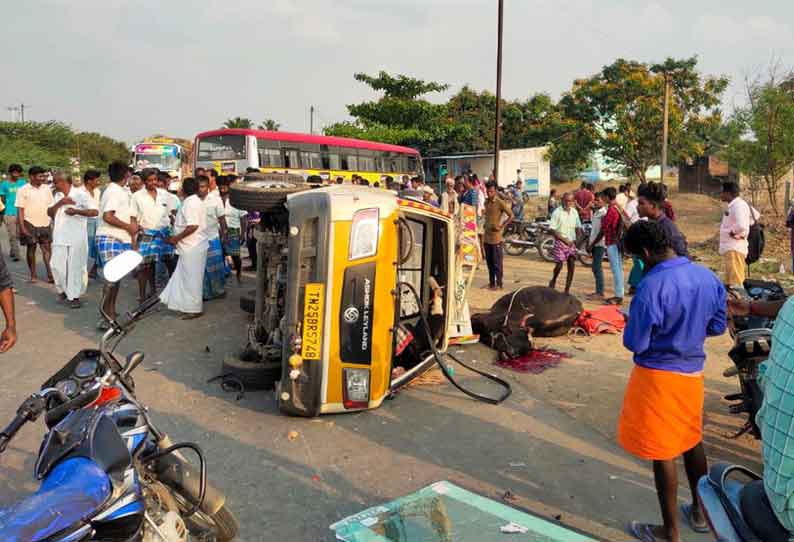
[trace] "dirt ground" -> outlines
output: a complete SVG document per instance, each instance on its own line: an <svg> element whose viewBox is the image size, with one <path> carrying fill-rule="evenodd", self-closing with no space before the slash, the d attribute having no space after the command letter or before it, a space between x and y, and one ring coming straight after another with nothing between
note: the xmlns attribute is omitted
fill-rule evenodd
<svg viewBox="0 0 794 542"><path fill-rule="evenodd" d="M538 345L561 351L572 355L557 367L525 380L531 393L540 397L577 419L586 423L610 439L614 439L624 391L632 365L631 356L622 346L622 336L602 335L585 339L574 339L567 337L537 339ZM754 439L747 435L734 439L728 438L741 428L743 421L739 416L731 415L723 395L738 392L738 380L723 377L723 371L732 364L726 355L731 346L730 337L726 335L707 341L705 424L706 442L711 457L760 466L760 446ZM705 195L681 194L673 191L671 200L677 214L678 225L689 241L695 260L720 274L722 270L715 243L722 212L721 203L716 199ZM485 311L501 296L523 286L546 285L551 276L553 264L542 261L534 251L528 251L525 255L518 257L505 256L505 291L493 292L483 288L487 283L487 270L484 265L479 269L470 298L472 313ZM572 292L588 308L598 307L586 300L586 295L594 290L592 272L578 264ZM778 265L769 265L770 272L757 271L758 266L751 267L751 276L780 281L785 285L792 285L792 274L778 274ZM611 276L605 265L605 279L609 296ZM558 192L575 188L569 184L558 188ZM628 259L623 273L627 276L631 263Z"/></svg>

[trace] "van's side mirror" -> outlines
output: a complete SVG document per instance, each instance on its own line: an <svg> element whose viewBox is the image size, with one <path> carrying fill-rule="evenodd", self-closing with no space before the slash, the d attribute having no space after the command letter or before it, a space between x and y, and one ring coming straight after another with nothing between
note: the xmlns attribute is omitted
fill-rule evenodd
<svg viewBox="0 0 794 542"><path fill-rule="evenodd" d="M145 356L143 352L139 351L136 351L131 353L127 356L126 363L121 376L125 379L141 364Z"/></svg>

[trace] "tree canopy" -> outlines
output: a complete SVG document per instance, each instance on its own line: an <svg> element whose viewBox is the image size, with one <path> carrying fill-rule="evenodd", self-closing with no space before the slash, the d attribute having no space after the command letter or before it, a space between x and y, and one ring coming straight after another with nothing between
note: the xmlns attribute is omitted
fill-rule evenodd
<svg viewBox="0 0 794 542"><path fill-rule="evenodd" d="M70 168L72 159L79 158L81 170L92 168L105 169L108 163L114 160L129 161L130 150L124 143L94 132L77 132L67 125L59 122L0 122L0 168L4 173L10 163L18 163L26 167L33 165L52 168Z"/></svg>
<svg viewBox="0 0 794 542"><path fill-rule="evenodd" d="M254 127L254 123L248 118L238 116L233 118L228 119L224 122L222 127L229 129L235 128L244 129L250 129Z"/></svg>
<svg viewBox="0 0 794 542"><path fill-rule="evenodd" d="M263 121L263 122L259 124L258 129L264 130L275 131L279 131L280 127L279 123L272 119L268 118Z"/></svg>
<svg viewBox="0 0 794 542"><path fill-rule="evenodd" d="M758 77L746 80L747 104L737 109L726 126L727 140L723 153L724 157L741 172L750 176L751 182L761 180L773 209L778 212L777 196L782 177L794 166L794 72L780 75L776 66L772 66L764 78Z"/></svg>
<svg viewBox="0 0 794 542"><path fill-rule="evenodd" d="M671 95L669 115L669 162L675 163L702 155L712 134L722 125L721 98L728 84L726 77L705 77L697 72L697 57L682 60L670 59L655 65L620 59L589 78L575 81L571 90L563 95L560 101L561 113L575 131L555 143L554 153L564 155L574 152L579 153L584 148L601 151L614 171L644 180L646 169L660 163L665 77L671 81Z"/></svg>

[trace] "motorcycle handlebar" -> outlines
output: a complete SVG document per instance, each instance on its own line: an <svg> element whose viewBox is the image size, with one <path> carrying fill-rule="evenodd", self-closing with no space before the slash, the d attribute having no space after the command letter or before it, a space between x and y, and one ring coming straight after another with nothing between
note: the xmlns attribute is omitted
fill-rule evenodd
<svg viewBox="0 0 794 542"><path fill-rule="evenodd" d="M82 408L87 405L96 400L101 392L101 386L97 386L82 393L73 399L54 408L48 411L45 416L45 422L49 428L56 424L68 414L73 411Z"/></svg>
<svg viewBox="0 0 794 542"><path fill-rule="evenodd" d="M0 433L0 453L4 452L8 444L16 434L25 424L28 421L27 418L19 414L17 414L10 424Z"/></svg>

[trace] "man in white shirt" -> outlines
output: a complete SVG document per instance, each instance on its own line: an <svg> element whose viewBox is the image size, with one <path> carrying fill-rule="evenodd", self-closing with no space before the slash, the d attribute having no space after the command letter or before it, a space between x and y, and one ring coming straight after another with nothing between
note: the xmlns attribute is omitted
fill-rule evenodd
<svg viewBox="0 0 794 542"><path fill-rule="evenodd" d="M135 243L136 249L144 258L138 273L139 293L139 301L142 302L156 292L154 269L156 263L161 257L166 240L170 235L170 199L166 193L158 188L157 171L148 167L141 172L144 188L134 193L131 199L132 213L132 221L140 227ZM152 294L147 294L147 283L150 287Z"/></svg>
<svg viewBox="0 0 794 542"><path fill-rule="evenodd" d="M220 195L224 203L225 217L227 231L224 243L224 250L226 255L231 257L235 270L238 283L241 282L242 261L241 258L241 245L245 229L242 223L247 213L232 206L229 197L229 190L230 184L228 177L221 179L218 186Z"/></svg>
<svg viewBox="0 0 794 542"><path fill-rule="evenodd" d="M206 237L208 241L208 248L204 278L204 301L225 297L225 281L227 273L223 253L223 246L220 238L226 238L225 208L216 185L211 184L213 177L198 176L199 186L206 185L206 189L201 187L200 192L206 214Z"/></svg>
<svg viewBox="0 0 794 542"><path fill-rule="evenodd" d="M45 183L47 174L42 167L34 166L29 169L29 183L19 189L16 196L16 206L18 210L18 222L20 243L27 247L27 262L30 273L29 282L33 283L37 281L36 264L36 246L40 246L47 273L48 282L54 282L50 265L52 232L50 218L47 211L53 203L53 196L51 188Z"/></svg>
<svg viewBox="0 0 794 542"><path fill-rule="evenodd" d="M748 237L751 225L759 219L759 214L744 200L739 195L739 187L736 182L731 181L722 183L721 201L728 203L721 222L719 236L719 252L722 256L725 266L725 284L729 287L741 287L746 277L746 259L748 252Z"/></svg>
<svg viewBox="0 0 794 542"><path fill-rule="evenodd" d="M111 181L101 196L99 219L96 236L97 249L100 266L103 266L113 258L125 251L132 249L132 240L138 230L138 226L132 219L131 195L124 187L130 175L127 165L119 160L110 164L108 171ZM119 283L105 283L103 311L112 319L116 319L116 300L118 293ZM101 329L108 329L108 323L101 319L97 327Z"/></svg>
<svg viewBox="0 0 794 542"><path fill-rule="evenodd" d="M53 242L51 263L56 289L59 295L59 301L68 303L71 308L76 309L81 307L80 297L86 292L88 280L87 263L88 248L87 219L98 215L98 206L84 188L73 188L71 177L60 172L55 172L54 181L57 192L54 198L54 204L48 209L48 213L53 219Z"/></svg>
<svg viewBox="0 0 794 542"><path fill-rule="evenodd" d="M176 217L174 225L175 235L169 238L167 242L175 246L179 255L176 267L167 285L160 295L161 301L167 305L169 309L183 313L182 319L191 319L199 317L203 314L203 290L202 277L205 269L208 246L206 236L206 213L202 201L198 195L199 183L195 178L186 178L183 182L182 189L186 197Z"/></svg>
<svg viewBox="0 0 794 542"><path fill-rule="evenodd" d="M97 217L87 217L88 256L93 262L92 266L88 273L89 278L97 278L98 259L96 247L96 243ZM86 172L83 177L83 187L91 198L98 210L101 197L101 191L98 186L101 175L99 171L91 169Z"/></svg>

